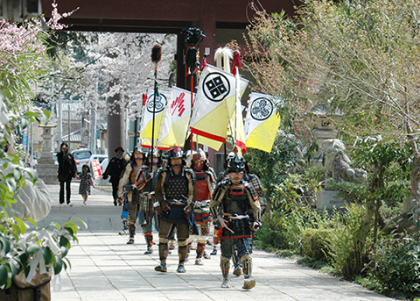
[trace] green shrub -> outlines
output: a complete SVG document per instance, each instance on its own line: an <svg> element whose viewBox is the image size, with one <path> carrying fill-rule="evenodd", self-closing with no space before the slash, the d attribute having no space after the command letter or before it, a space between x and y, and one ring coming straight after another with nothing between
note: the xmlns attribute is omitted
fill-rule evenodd
<svg viewBox="0 0 420 301"><path fill-rule="evenodd" d="M329 247L332 261L331 262L335 272L342 275L346 279L353 279L355 276L360 274L364 267L367 243L366 242L368 238L362 229L363 221L366 212L365 207L354 204L348 207L348 211L341 220L337 220L337 224L334 231L329 237Z"/></svg>
<svg viewBox="0 0 420 301"><path fill-rule="evenodd" d="M329 238L334 230L330 229L306 229L302 235L302 242L304 254L313 259L317 261L326 259L326 254L330 253L329 252L328 245Z"/></svg>
<svg viewBox="0 0 420 301"><path fill-rule="evenodd" d="M369 274L372 278L377 280L382 286L383 291L388 294L394 291L399 291L409 295L417 294L419 297L420 285L420 260L419 256L420 246L418 242L414 242L411 238L394 239L391 237L386 237L378 241L378 245L376 253L372 254L371 258L375 265L370 265Z"/></svg>
<svg viewBox="0 0 420 301"><path fill-rule="evenodd" d="M254 238L258 241L258 246L263 249L287 249L288 245L287 240L285 236L286 231L282 224L282 221L277 219L273 219L270 221L265 221L263 226L261 230L255 232Z"/></svg>
<svg viewBox="0 0 420 301"><path fill-rule="evenodd" d="M400 202L393 205L383 204L380 208L380 213L382 217L386 220L389 220L396 217L397 216L401 215L403 210L403 204L404 203Z"/></svg>

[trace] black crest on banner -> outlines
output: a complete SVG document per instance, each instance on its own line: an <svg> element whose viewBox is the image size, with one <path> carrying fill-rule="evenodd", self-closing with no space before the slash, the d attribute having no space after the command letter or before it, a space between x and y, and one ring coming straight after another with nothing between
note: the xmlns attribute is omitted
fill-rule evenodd
<svg viewBox="0 0 420 301"><path fill-rule="evenodd" d="M166 105L167 101L166 95L160 94L156 97L156 100L155 113L159 113L163 111ZM151 96L150 94L147 104L147 110L151 113L153 113L154 99L154 94L152 94Z"/></svg>
<svg viewBox="0 0 420 301"><path fill-rule="evenodd" d="M229 81L226 76L220 73L214 72L209 74L204 78L203 83L203 90L206 97L212 101L217 102L223 101L228 94L229 96L230 90L230 85Z"/></svg>
<svg viewBox="0 0 420 301"><path fill-rule="evenodd" d="M273 102L267 98L263 97L259 97L261 98L256 98L252 103L250 109L251 116L256 120L260 120L261 121L266 119L270 117L272 114L274 107Z"/></svg>

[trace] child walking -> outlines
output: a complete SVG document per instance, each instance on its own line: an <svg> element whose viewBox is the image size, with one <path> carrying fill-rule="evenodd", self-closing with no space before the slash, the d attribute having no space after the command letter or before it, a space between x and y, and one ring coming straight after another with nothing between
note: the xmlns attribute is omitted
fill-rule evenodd
<svg viewBox="0 0 420 301"><path fill-rule="evenodd" d="M76 178L80 179L79 194L81 194L83 198L83 205L87 205L88 194L89 196L90 194L90 190L91 186L95 187L93 179L91 174L90 173L90 169L88 165L84 164L82 168L82 173L77 177Z"/></svg>

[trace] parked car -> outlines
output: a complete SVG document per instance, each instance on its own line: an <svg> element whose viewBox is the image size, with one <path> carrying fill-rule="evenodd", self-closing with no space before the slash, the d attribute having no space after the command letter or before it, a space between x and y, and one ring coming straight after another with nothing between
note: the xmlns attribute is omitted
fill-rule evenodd
<svg viewBox="0 0 420 301"><path fill-rule="evenodd" d="M74 157L76 164L77 168L77 172L80 173L82 172L82 167L84 164L88 164L89 165L90 158L92 155L91 151L88 149L79 149L71 152L71 153Z"/></svg>

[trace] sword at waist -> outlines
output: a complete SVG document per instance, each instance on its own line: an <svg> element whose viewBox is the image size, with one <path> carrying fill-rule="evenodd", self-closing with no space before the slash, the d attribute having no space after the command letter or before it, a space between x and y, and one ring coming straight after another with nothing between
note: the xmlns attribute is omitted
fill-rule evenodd
<svg viewBox="0 0 420 301"><path fill-rule="evenodd" d="M225 216L230 220L237 220L244 219L251 220L249 215L248 214L244 215L232 214L224 214L224 216Z"/></svg>
<svg viewBox="0 0 420 301"><path fill-rule="evenodd" d="M204 200L202 201L195 201L195 207L201 207L208 206L210 202L210 200Z"/></svg>
<svg viewBox="0 0 420 301"><path fill-rule="evenodd" d="M169 205L188 205L188 200L183 199L179 200L175 199L168 199L170 200L165 200L167 201Z"/></svg>

